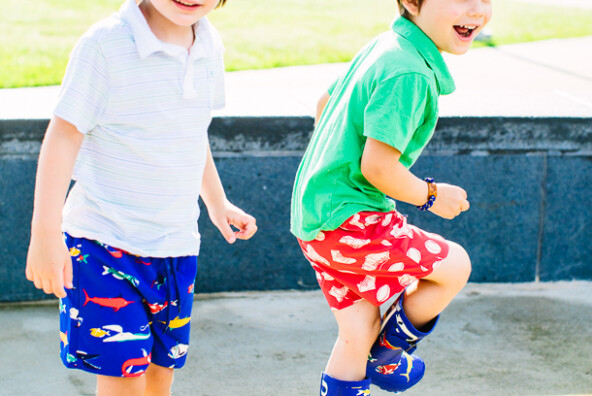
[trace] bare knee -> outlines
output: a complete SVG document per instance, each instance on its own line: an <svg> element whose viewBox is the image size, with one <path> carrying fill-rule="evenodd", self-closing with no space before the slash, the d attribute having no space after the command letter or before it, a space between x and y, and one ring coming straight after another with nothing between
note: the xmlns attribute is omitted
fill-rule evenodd
<svg viewBox="0 0 592 396"><path fill-rule="evenodd" d="M468 254L464 248L456 243L452 242L449 242L450 249L447 257L441 262L440 266L433 271L434 272L424 279L426 279L437 283L457 291L460 291L467 283L471 273L471 261Z"/></svg>
<svg viewBox="0 0 592 396"><path fill-rule="evenodd" d="M146 388L144 392L144 396L169 396L171 393L171 388L173 380L173 369L164 367L151 363L146 371L145 378L146 376Z"/></svg>
<svg viewBox="0 0 592 396"><path fill-rule="evenodd" d="M465 249L461 246L455 243L450 244L455 247L455 252L456 256L455 261L457 261L457 274L460 280L462 281L463 285L467 283L471 273L472 267L470 258L468 254Z"/></svg>

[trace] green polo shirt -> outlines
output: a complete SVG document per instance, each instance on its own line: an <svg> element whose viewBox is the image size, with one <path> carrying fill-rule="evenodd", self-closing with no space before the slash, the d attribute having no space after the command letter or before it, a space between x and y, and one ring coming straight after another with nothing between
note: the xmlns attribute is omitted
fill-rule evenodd
<svg viewBox="0 0 592 396"><path fill-rule="evenodd" d="M315 130L298 170L292 197L291 214L291 232L297 237L306 241L314 239L320 230L334 230L348 218L359 211L392 211L396 204L366 180L361 171L361 159L367 137L381 141L401 151L400 163L409 168L416 161L433 134L436 125L438 112L438 97L453 92L454 82L437 47L414 23L401 17L394 21L391 31L385 32L366 45L354 58L346 74L329 88L330 98Z"/></svg>

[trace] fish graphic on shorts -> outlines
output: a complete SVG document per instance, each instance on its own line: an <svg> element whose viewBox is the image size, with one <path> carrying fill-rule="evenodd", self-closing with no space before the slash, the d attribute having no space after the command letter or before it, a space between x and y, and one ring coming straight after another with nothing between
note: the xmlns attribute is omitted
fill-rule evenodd
<svg viewBox="0 0 592 396"><path fill-rule="evenodd" d="M92 302L98 305L105 307L113 308L115 312L122 308L135 302L133 301L128 301L121 297L110 298L96 297L89 297L85 289L83 289L84 294L86 299L83 305L84 307L88 302Z"/></svg>
<svg viewBox="0 0 592 396"><path fill-rule="evenodd" d="M113 257L118 259L122 257L123 257L123 251L119 249L114 248L108 245L98 242L96 243L98 244L107 250L108 253Z"/></svg>
<svg viewBox="0 0 592 396"><path fill-rule="evenodd" d="M110 267L103 265L104 271L101 275L106 275L110 274L115 278L119 280L125 280L129 281L132 285L137 287L140 283L138 279L135 277L131 275L122 272Z"/></svg>
<svg viewBox="0 0 592 396"><path fill-rule="evenodd" d="M182 327L186 325L190 321L191 317L181 318L180 319L178 315L177 317L169 322L168 327L170 329L174 329ZM164 321L158 321L164 324L168 322Z"/></svg>
<svg viewBox="0 0 592 396"><path fill-rule="evenodd" d="M147 305L150 310L151 313L154 314L158 313L165 309L168 305L168 301L167 301L163 304L159 304L157 303L151 304L147 302L144 300L146 305Z"/></svg>
<svg viewBox="0 0 592 396"><path fill-rule="evenodd" d="M115 333L117 333L107 338L103 339L103 342L122 342L129 341L144 340L150 338L151 334L149 330L148 333L139 333L123 332L122 326L113 324L115 325L108 325L102 326L102 328ZM140 329L142 331L149 327L148 324Z"/></svg>
<svg viewBox="0 0 592 396"><path fill-rule="evenodd" d="M83 321L83 318L79 317L79 312L76 308L72 307L69 312L70 312L70 318L76 322L76 327L80 327Z"/></svg>
<svg viewBox="0 0 592 396"><path fill-rule="evenodd" d="M146 350L142 350L145 356L138 358L133 358L128 360L123 363L122 368L122 373L123 377L139 377L144 373L146 369L142 369L136 372L132 373L133 368L136 366L147 366L151 361L151 354L146 354Z"/></svg>
<svg viewBox="0 0 592 396"><path fill-rule="evenodd" d="M96 370L100 370L100 367L96 365L89 361L90 360L94 359L100 356L99 354L89 354L83 351L78 350L77 352L76 350L76 358L81 360L84 366L91 369Z"/></svg>
<svg viewBox="0 0 592 396"><path fill-rule="evenodd" d="M186 355L189 345L185 344L180 344L173 346L170 350L168 356L174 359L177 359Z"/></svg>
<svg viewBox="0 0 592 396"><path fill-rule="evenodd" d="M90 335L97 338L102 338L110 335L110 331L106 331L100 328L91 328L90 331Z"/></svg>
<svg viewBox="0 0 592 396"><path fill-rule="evenodd" d="M65 348L68 344L67 330L65 333L60 331L60 339L64 346Z"/></svg>

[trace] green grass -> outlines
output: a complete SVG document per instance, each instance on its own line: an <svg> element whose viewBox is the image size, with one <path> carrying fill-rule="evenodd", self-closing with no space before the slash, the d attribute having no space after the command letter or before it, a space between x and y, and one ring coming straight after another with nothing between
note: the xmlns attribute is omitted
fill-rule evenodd
<svg viewBox="0 0 592 396"><path fill-rule="evenodd" d="M592 35L592 9L574 8L559 6L545 6L534 3L520 2L516 0L493 0L493 17L488 27L493 30L493 45L500 45L535 41L556 38L567 38L580 37Z"/></svg>
<svg viewBox="0 0 592 396"><path fill-rule="evenodd" d="M37 1L3 0L0 9L0 77L0 88L48 85L60 83L70 51L80 35L94 22L108 16L119 7L121 0L77 1L73 0L49 0Z"/></svg>
<svg viewBox="0 0 592 396"><path fill-rule="evenodd" d="M226 47L226 63L228 71L332 62L348 61L362 45L374 36L387 29L395 14L394 0L369 0L365 2L350 0L229 0L225 7L212 13L210 18L222 34ZM15 0L1 0L0 17L0 88L60 84L70 50L80 35L94 22L104 18L119 8L122 0L96 0L92 1L56 0L29 1ZM592 35L592 10L538 5L510 0L494 0L494 17L490 25L494 34L492 45L498 45L554 38L562 38Z"/></svg>

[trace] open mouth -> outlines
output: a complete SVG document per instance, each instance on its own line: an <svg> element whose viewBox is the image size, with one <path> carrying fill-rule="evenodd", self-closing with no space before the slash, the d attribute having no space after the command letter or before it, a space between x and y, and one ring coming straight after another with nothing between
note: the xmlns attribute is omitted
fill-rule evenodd
<svg viewBox="0 0 592 396"><path fill-rule="evenodd" d="M455 24L454 29L461 38L468 38L472 37L473 33L477 30L478 26L476 25L456 25Z"/></svg>

